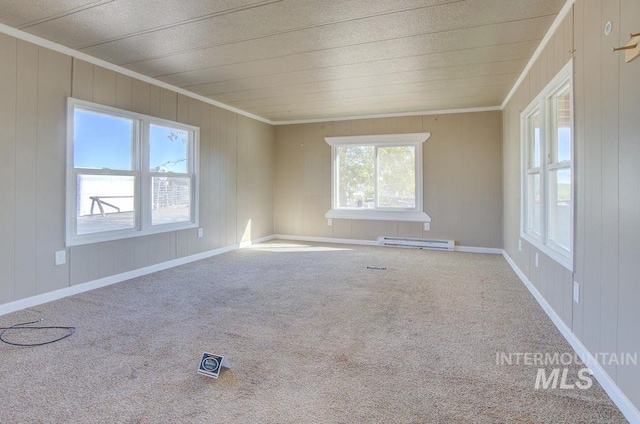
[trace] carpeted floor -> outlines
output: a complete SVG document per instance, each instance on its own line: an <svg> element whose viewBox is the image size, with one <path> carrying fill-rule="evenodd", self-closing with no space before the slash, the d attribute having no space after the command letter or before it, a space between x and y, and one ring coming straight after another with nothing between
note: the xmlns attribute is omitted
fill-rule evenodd
<svg viewBox="0 0 640 424"><path fill-rule="evenodd" d="M114 285L0 317L0 327L43 317L50 325L76 325L77 333L59 343L26 349L0 344L0 422L5 423L139 423L508 423L625 422L624 418L597 383L588 389L534 389L538 366L497 364L496 354L573 352L502 257L491 255L275 241ZM204 350L226 356L232 365L216 380L195 374ZM18 331L9 336L15 341L33 340L34 334ZM579 367L571 364L569 374L574 382Z"/></svg>

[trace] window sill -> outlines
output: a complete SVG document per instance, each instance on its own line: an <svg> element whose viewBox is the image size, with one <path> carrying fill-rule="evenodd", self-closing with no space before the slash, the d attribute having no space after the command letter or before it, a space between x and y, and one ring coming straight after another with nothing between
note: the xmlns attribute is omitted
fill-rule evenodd
<svg viewBox="0 0 640 424"><path fill-rule="evenodd" d="M326 218L337 219L373 220L398 221L423 222L431 222L430 218L426 213L422 212L392 211L368 210L337 210L333 209L328 211L325 215Z"/></svg>
<svg viewBox="0 0 640 424"><path fill-rule="evenodd" d="M153 226L146 229L147 230L128 229L117 231L92 233L76 236L68 235L65 246L70 247L111 241L115 241L164 233L183 230L193 229L199 227L198 223L188 222L179 222Z"/></svg>

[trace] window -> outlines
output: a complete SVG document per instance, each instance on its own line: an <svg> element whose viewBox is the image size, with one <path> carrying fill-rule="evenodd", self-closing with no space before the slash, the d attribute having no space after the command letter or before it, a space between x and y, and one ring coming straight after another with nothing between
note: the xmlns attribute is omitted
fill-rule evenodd
<svg viewBox="0 0 640 424"><path fill-rule="evenodd" d="M429 138L430 132L409 134L333 137L326 137L325 140L332 148L332 209L324 216L332 218L415 221L430 222L428 215L423 212L422 197L422 143Z"/></svg>
<svg viewBox="0 0 640 424"><path fill-rule="evenodd" d="M69 98L68 103L67 178L67 245L77 245L187 228L197 227L197 155L199 131L196 127Z"/></svg>
<svg viewBox="0 0 640 424"><path fill-rule="evenodd" d="M572 64L570 61L521 114L523 164L522 187L522 217L521 236L572 271L572 257L573 223L573 125L572 102Z"/></svg>
<svg viewBox="0 0 640 424"><path fill-rule="evenodd" d="M528 188L527 192L528 208L527 231L538 236L540 235L541 227L541 220L540 207L541 203L540 192L541 170L540 151L540 110L536 109L527 119L525 124L527 128L528 145L527 150L527 182Z"/></svg>

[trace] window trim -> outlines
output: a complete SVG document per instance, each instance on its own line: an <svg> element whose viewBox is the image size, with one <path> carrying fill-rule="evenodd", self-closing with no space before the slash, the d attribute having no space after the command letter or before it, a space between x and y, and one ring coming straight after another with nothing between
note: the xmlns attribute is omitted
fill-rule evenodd
<svg viewBox="0 0 640 424"><path fill-rule="evenodd" d="M387 220L398 221L431 222L431 218L423 210L423 161L422 144L432 135L428 132L424 133L386 134L329 137L325 137L325 142L331 146L331 209L325 214L325 218L368 220ZM379 147L398 146L415 146L416 208L399 210L392 208L358 209L342 208L338 207L336 184L338 179L336 162L337 156L337 147L355 145Z"/></svg>
<svg viewBox="0 0 640 424"><path fill-rule="evenodd" d="M575 142L573 60L570 60L523 111L520 116L521 146L521 202L520 237L525 240L563 266L571 272L574 266L575 200ZM565 248L553 242L549 237L549 216L550 194L549 177L550 172L559 169L569 169L571 173L570 207L570 249ZM554 156L551 133L553 122L551 115L552 110L550 103L554 96L568 85L571 109L569 120L571 128L571 157L570 161L556 162ZM537 170L540 176L540 234L536 235L528 230L528 210L529 206L528 185L528 175ZM536 168L529 167L530 158L529 143L529 118L534 115L538 111L540 115L540 167Z"/></svg>
<svg viewBox="0 0 640 424"><path fill-rule="evenodd" d="M529 188L528 183L531 176L539 175L539 185L542 186L542 180L543 166L541 160L541 156L543 151L542 144L544 142L543 127L542 110L538 102L534 102L533 106L521 122L524 129L524 133L526 138L523 142L523 150L525 157L525 171L526 175L523 176L523 183L527 189L522 195L525 199L527 210L522 212L528 218L529 205L527 201L529 198ZM530 141L535 140L535 128L532 123L532 119L537 113L540 129L540 156L536 159L540 160L537 167L534 156L535 152L535 145ZM533 233L529 231L529 219L523 220L524 232L535 238L539 238L542 231L542 218L541 216L540 229L540 233ZM540 195L542 196L542 191Z"/></svg>
<svg viewBox="0 0 640 424"><path fill-rule="evenodd" d="M65 230L67 247L136 237L199 227L199 154L200 128L195 126L74 98L67 97L67 117L66 192ZM151 124L155 124L187 131L189 135L187 154L187 173L163 173L164 176L191 177L191 208L189 221L152 225L151 195L145 191L151 187L153 174L149 169L149 129ZM131 171L74 168L74 120L76 108L132 120L134 124L132 152L132 167ZM77 176L79 175L125 175L134 177L134 204L135 216L133 228L77 235Z"/></svg>

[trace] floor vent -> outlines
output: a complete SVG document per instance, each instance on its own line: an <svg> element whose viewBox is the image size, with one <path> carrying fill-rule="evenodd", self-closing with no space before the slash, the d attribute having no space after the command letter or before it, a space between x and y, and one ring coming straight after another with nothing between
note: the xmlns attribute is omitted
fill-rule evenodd
<svg viewBox="0 0 640 424"><path fill-rule="evenodd" d="M419 239L395 237L381 236L377 239L378 245L387 246L411 248L432 249L436 250L455 251L455 244L454 240Z"/></svg>

